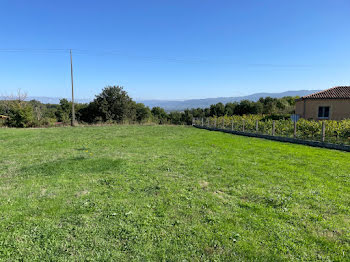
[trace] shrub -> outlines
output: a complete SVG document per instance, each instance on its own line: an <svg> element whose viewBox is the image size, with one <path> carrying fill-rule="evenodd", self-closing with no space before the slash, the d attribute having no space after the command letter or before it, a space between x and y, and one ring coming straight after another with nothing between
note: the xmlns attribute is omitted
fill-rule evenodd
<svg viewBox="0 0 350 262"><path fill-rule="evenodd" d="M13 102L10 107L9 114L9 118L7 121L7 125L11 127L20 127L22 128L29 127L33 126L33 109L30 105L26 103L22 103L18 101L13 101Z"/></svg>

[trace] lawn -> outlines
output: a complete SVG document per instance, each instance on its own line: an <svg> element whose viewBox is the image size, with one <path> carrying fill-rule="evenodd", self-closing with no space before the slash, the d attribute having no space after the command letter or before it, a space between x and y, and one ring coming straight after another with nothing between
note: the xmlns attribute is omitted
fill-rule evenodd
<svg viewBox="0 0 350 262"><path fill-rule="evenodd" d="M341 261L350 260L350 153L244 137L180 126L108 126L102 127L53 128L49 129L0 129L0 260L49 261L107 261L153 260L182 261L214 260L225 261L261 261L320 260Z"/></svg>

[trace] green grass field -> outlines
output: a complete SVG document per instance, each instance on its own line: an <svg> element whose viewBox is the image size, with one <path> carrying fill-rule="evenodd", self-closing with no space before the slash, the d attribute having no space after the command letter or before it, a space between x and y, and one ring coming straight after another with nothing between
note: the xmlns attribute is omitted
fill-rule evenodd
<svg viewBox="0 0 350 262"><path fill-rule="evenodd" d="M350 261L350 153L276 142L178 126L109 126L104 127L53 128L49 129L0 129L0 260L11 261L64 261L68 260L83 261L129 260L206 261L280 261L301 260Z"/></svg>

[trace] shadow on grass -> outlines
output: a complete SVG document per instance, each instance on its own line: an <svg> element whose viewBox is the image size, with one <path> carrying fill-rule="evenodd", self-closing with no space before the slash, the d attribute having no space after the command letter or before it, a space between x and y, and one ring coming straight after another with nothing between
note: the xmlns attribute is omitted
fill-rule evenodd
<svg viewBox="0 0 350 262"><path fill-rule="evenodd" d="M100 173L105 173L111 171L120 171L124 164L123 160L119 159L105 159L107 158L94 159L83 157L76 157L74 158L57 160L50 162L42 163L34 165L23 167L21 170L21 174L24 176L52 176L64 174L75 174L79 175L83 174Z"/></svg>
<svg viewBox="0 0 350 262"><path fill-rule="evenodd" d="M84 151L89 150L89 148L83 147L79 148L77 148L74 150L80 151Z"/></svg>

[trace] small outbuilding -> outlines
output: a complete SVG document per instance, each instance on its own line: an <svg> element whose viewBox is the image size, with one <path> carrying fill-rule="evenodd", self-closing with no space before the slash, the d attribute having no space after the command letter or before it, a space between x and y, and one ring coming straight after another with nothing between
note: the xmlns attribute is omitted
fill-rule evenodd
<svg viewBox="0 0 350 262"><path fill-rule="evenodd" d="M311 94L300 98L296 100L296 104L295 113L301 117L306 119L319 120L335 120L350 119L350 86L338 86L322 91Z"/></svg>

